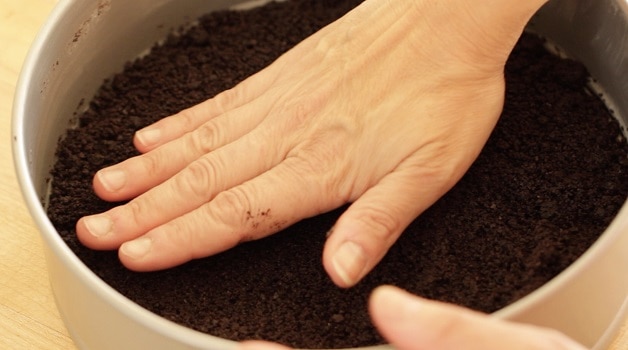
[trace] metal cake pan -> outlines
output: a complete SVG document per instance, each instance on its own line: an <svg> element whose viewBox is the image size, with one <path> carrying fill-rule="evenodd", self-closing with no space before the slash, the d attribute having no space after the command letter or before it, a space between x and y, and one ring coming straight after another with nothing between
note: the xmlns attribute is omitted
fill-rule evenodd
<svg viewBox="0 0 628 350"><path fill-rule="evenodd" d="M73 122L78 107L90 100L105 78L121 70L125 63L143 54L172 29L189 22L203 13L242 5L246 0L102 0L96 1L60 0L36 38L23 66L14 101L12 132L14 162L23 196L44 242L51 286L62 317L76 345L82 349L235 349L235 343L189 329L162 318L139 306L106 284L78 259L60 237L46 215L45 203L57 140ZM593 349L606 349L617 334L628 314L628 200L605 232L578 260L556 277L526 297L494 313L496 317L551 327L561 331ZM616 112L624 126L628 125L628 2L624 0L554 0L543 7L529 24L531 29L549 38L568 54L584 63L603 88L609 104ZM368 349L389 349L387 345Z"/></svg>

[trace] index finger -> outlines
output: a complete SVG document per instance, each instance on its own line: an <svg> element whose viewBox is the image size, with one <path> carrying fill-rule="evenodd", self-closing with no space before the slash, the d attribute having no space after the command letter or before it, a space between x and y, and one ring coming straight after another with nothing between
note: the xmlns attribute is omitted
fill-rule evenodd
<svg viewBox="0 0 628 350"><path fill-rule="evenodd" d="M217 117L242 106L256 99L266 91L274 80L272 75L276 73L268 68L258 72L230 89L226 90L203 102L160 120L148 126L137 131L133 141L135 146L140 152L145 153L180 137L196 129L205 123Z"/></svg>

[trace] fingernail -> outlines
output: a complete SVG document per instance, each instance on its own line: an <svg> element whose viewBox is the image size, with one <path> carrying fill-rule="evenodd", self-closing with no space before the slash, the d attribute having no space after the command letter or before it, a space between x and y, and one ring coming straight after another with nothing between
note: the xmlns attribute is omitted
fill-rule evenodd
<svg viewBox="0 0 628 350"><path fill-rule="evenodd" d="M109 192L115 192L123 188L126 183L126 179L127 177L125 172L121 170L115 170L113 169L109 170L105 169L98 172L97 175L99 180L105 189Z"/></svg>
<svg viewBox="0 0 628 350"><path fill-rule="evenodd" d="M352 286L359 281L367 262L366 256L362 247L355 243L348 240L347 242L343 243L336 252L333 258L333 265L336 272L346 285Z"/></svg>
<svg viewBox="0 0 628 350"><path fill-rule="evenodd" d="M135 134L140 143L145 146L151 146L159 142L161 135L161 130L157 128L149 128L140 130Z"/></svg>
<svg viewBox="0 0 628 350"><path fill-rule="evenodd" d="M95 215L93 216L85 217L84 222L85 226L90 233L94 236L99 238L111 233L112 223L111 219L106 216L102 215Z"/></svg>
<svg viewBox="0 0 628 350"><path fill-rule="evenodd" d="M133 259L140 259L146 255L150 251L152 244L152 240L147 237L143 237L130 241L129 241L121 245L120 249L121 253Z"/></svg>

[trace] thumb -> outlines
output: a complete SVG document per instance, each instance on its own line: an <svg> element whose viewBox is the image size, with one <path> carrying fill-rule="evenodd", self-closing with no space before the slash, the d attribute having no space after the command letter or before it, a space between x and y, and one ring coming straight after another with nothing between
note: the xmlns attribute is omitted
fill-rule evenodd
<svg viewBox="0 0 628 350"><path fill-rule="evenodd" d="M388 341L400 350L417 350L421 349L440 350L496 350L501 349L522 350L526 349L549 350L584 350L585 348L558 332L550 329L504 321L461 307L420 298L395 287L383 286L376 289L370 298L369 307L374 324Z"/></svg>
<svg viewBox="0 0 628 350"><path fill-rule="evenodd" d="M237 346L236 350L291 350L288 347L278 344L262 341L250 340L252 341L245 341L241 343Z"/></svg>
<svg viewBox="0 0 628 350"><path fill-rule="evenodd" d="M379 262L405 229L413 220L451 187L451 178L428 174L424 169L417 172L416 167L409 165L385 176L373 187L369 189L350 206L340 217L331 231L323 252L323 263L327 272L336 285L347 288L356 284Z"/></svg>

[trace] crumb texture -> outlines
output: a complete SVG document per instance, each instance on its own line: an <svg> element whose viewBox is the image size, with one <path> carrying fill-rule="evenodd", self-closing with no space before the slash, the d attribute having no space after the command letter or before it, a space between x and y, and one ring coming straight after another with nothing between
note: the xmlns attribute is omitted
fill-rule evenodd
<svg viewBox="0 0 628 350"><path fill-rule="evenodd" d="M97 170L137 154L131 142L135 130L206 99L250 76L313 32L356 6L360 1L291 0L244 12L217 12L201 17L199 25L178 36L172 36L146 56L128 64L124 71L104 83L75 128L59 143L48 217L71 249L101 278L130 299L165 318L200 331L235 340L262 339L277 341L303 348L342 348L379 344L383 341L371 324L365 305L369 294L379 284L393 284L420 295L490 312L516 301L548 281L578 258L602 234L628 195L628 147L619 126L598 97L586 91L588 73L582 65L547 54L541 39L525 33L506 66L507 94L503 114L484 150L466 175L449 193L413 222L377 268L356 287L346 290L335 287L324 272L320 259L326 234L344 208L301 222L269 238L244 244L224 253L161 272L138 274L121 267L115 252L96 252L81 246L73 228L79 217L104 211L119 203L104 203L92 193L91 180Z"/></svg>

